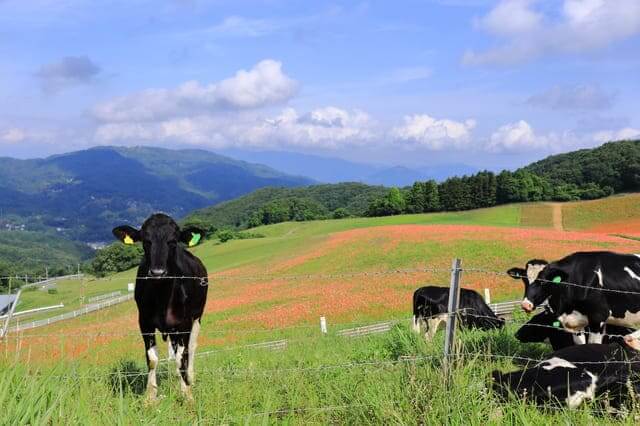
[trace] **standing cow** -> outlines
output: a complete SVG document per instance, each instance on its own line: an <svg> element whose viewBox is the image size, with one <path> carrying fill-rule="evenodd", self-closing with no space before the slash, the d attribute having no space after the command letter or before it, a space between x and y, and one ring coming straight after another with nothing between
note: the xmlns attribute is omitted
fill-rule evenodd
<svg viewBox="0 0 640 426"><path fill-rule="evenodd" d="M536 260L527 262L526 269L512 268L507 272L515 279L522 279L525 285L525 292L522 304L523 310L530 312L547 299L550 307L565 329L573 333L582 331L588 326L592 331L589 335L589 343L601 343L608 323L626 327L637 328L640 324L640 256L599 251L601 252L578 252L552 263Z"/></svg>
<svg viewBox="0 0 640 426"><path fill-rule="evenodd" d="M414 331L419 332L421 323L426 323L426 329L425 337L432 338L435 334L440 323L447 320L448 311L449 287L426 286L415 290L413 297ZM504 320L497 317L478 293L472 290L461 288L460 293L459 307L461 324L468 327L486 329L501 328L504 324Z"/></svg>
<svg viewBox="0 0 640 426"><path fill-rule="evenodd" d="M194 381L194 359L202 315L205 307L208 285L206 268L199 259L181 245L195 246L204 236L203 231L192 227L181 230L172 218L163 214L154 214L147 219L139 230L129 226L120 226L113 229L114 236L125 244L143 243L144 256L138 268L135 291L135 299L139 313L139 326L144 341L148 368L147 395L148 401L154 401L157 397L156 371L159 361L155 334L158 329L164 340L169 336L171 348L175 356L177 373L180 379L181 389L185 398L192 399L191 386Z"/></svg>

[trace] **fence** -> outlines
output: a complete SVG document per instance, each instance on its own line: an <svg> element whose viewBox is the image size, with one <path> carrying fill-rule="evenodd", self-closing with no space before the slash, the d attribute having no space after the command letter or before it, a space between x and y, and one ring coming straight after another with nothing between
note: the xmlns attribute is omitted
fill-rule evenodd
<svg viewBox="0 0 640 426"><path fill-rule="evenodd" d="M113 292L96 296L87 299L88 302L94 302L112 298L116 297L121 295L121 291L115 291Z"/></svg>

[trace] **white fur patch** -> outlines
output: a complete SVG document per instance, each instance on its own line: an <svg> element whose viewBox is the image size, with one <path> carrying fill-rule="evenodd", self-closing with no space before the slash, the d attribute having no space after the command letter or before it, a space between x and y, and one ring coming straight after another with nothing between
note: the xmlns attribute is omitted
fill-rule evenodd
<svg viewBox="0 0 640 426"><path fill-rule="evenodd" d="M542 366L543 369L548 370L552 370L559 367L566 368L578 368L573 364L565 359L554 357L543 361L538 365L547 364Z"/></svg>
<svg viewBox="0 0 640 426"><path fill-rule="evenodd" d="M167 344L168 348L167 349L168 355L168 359L170 360L175 359L175 354L172 343L171 342L171 338L167 339Z"/></svg>
<svg viewBox="0 0 640 426"><path fill-rule="evenodd" d="M155 346L153 346L147 350L147 354L149 361L149 370L147 384L147 396L150 400L154 400L157 395L157 385L156 370L159 360L158 354Z"/></svg>
<svg viewBox="0 0 640 426"><path fill-rule="evenodd" d="M157 351L156 346L152 346L147 352L147 353L149 360L149 366L151 369L155 369L157 367L159 360L158 352Z"/></svg>
<svg viewBox="0 0 640 426"><path fill-rule="evenodd" d="M610 324L634 328L640 325L640 311L634 312L626 311L624 317L622 318L611 316L607 319L607 323Z"/></svg>
<svg viewBox="0 0 640 426"><path fill-rule="evenodd" d="M558 317L558 319L562 324L564 328L571 332L575 332L582 331L588 324L588 317L578 311L574 310L569 314L563 314Z"/></svg>
<svg viewBox="0 0 640 426"><path fill-rule="evenodd" d="M640 276L637 275L631 268L627 267L625 267L624 270L625 271L631 276L631 278L638 280L640 280Z"/></svg>
<svg viewBox="0 0 640 426"><path fill-rule="evenodd" d="M533 283L537 278L540 273L547 265L543 264L527 264L527 268L526 272L529 283Z"/></svg>
<svg viewBox="0 0 640 426"><path fill-rule="evenodd" d="M589 333L589 336L588 341L591 345L591 343L596 344L601 344L603 340L603 334L599 333Z"/></svg>
<svg viewBox="0 0 640 426"><path fill-rule="evenodd" d="M195 379L194 368L194 360L197 347L197 342L199 334L200 328L200 321L196 320L193 324L191 330L189 342L188 363L187 375L189 380L189 384L193 384Z"/></svg>
<svg viewBox="0 0 640 426"><path fill-rule="evenodd" d="M568 394L566 400L568 407L572 409L576 408L582 404L585 399L594 399L595 395L596 386L598 378L597 376L587 371L585 371L591 378L591 383L585 391L578 391L573 394Z"/></svg>
<svg viewBox="0 0 640 426"><path fill-rule="evenodd" d="M601 268L595 270L596 275L597 275L599 280L598 282L600 286L600 287L604 287L603 280L603 276Z"/></svg>
<svg viewBox="0 0 640 426"><path fill-rule="evenodd" d="M584 333L578 333L572 335L573 339L575 345L581 345L586 344L586 337Z"/></svg>
<svg viewBox="0 0 640 426"><path fill-rule="evenodd" d="M412 327L413 331L419 334L420 332L420 327L419 320L414 314L413 319Z"/></svg>
<svg viewBox="0 0 640 426"><path fill-rule="evenodd" d="M176 351L175 358L176 368L176 372L179 376L180 375L180 371L183 355L185 348L184 346L178 345Z"/></svg>

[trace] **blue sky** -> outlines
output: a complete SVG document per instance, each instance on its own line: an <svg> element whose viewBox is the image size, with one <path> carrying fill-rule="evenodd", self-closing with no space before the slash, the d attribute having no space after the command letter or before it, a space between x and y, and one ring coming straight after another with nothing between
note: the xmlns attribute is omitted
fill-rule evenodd
<svg viewBox="0 0 640 426"><path fill-rule="evenodd" d="M98 145L136 145L297 151L386 164L422 165L455 162L490 168L515 167L547 155L640 135L640 2L636 0L453 0L329 2L157 0L99 1L77 0L0 0L0 155L35 157Z"/></svg>

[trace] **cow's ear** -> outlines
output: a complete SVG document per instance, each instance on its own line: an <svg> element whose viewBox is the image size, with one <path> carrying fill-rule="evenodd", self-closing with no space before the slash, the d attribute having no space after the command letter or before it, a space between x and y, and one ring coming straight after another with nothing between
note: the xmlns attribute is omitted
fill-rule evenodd
<svg viewBox="0 0 640 426"><path fill-rule="evenodd" d="M180 241L186 244L190 247L194 247L204 240L205 233L202 229L195 227L190 226L182 230L180 234Z"/></svg>
<svg viewBox="0 0 640 426"><path fill-rule="evenodd" d="M113 235L119 240L125 244L131 245L136 242L140 241L140 231L132 227L127 225L115 227L112 231Z"/></svg>
<svg viewBox="0 0 640 426"><path fill-rule="evenodd" d="M520 279L526 277L526 273L525 269L516 267L515 267L508 270L507 273L510 276L514 279Z"/></svg>

